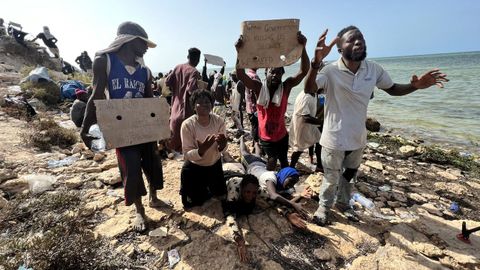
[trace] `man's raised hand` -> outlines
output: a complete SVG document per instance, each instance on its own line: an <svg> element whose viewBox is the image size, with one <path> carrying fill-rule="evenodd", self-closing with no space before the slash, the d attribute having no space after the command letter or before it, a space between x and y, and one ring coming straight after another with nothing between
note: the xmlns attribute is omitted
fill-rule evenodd
<svg viewBox="0 0 480 270"><path fill-rule="evenodd" d="M332 48L337 42L339 38L337 37L336 37L331 41L329 45L325 45L326 36L328 32L328 28L320 36L316 45L314 57L314 62L316 63L320 63L330 52Z"/></svg>
<svg viewBox="0 0 480 270"><path fill-rule="evenodd" d="M444 88L444 82L448 82L449 81L446 77L447 75L443 73L438 69L433 69L418 77L416 76L418 75L412 75L410 82L412 86L416 88L417 89L423 89L436 85L440 88Z"/></svg>

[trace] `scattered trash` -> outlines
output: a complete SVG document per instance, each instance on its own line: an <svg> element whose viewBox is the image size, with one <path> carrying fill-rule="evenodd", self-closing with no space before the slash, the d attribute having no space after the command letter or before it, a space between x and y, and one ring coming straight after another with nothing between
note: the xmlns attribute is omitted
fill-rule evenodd
<svg viewBox="0 0 480 270"><path fill-rule="evenodd" d="M70 156L60 160L50 160L47 162L48 166L48 168L55 168L64 166L68 166L72 164L79 159L77 158L79 157Z"/></svg>
<svg viewBox="0 0 480 270"><path fill-rule="evenodd" d="M33 268L28 268L28 266L22 265L20 266L19 266L18 270L33 270Z"/></svg>
<svg viewBox="0 0 480 270"><path fill-rule="evenodd" d="M392 191L391 190L391 186L387 185L384 185L377 188L381 191L386 192Z"/></svg>
<svg viewBox="0 0 480 270"><path fill-rule="evenodd" d="M174 265L180 261L180 256L177 250L175 249L174 249L167 252L168 256L169 266L171 268L173 268Z"/></svg>
<svg viewBox="0 0 480 270"><path fill-rule="evenodd" d="M450 211L454 213L458 213L460 209L460 208L457 202L452 202L449 209L450 209Z"/></svg>
<svg viewBox="0 0 480 270"><path fill-rule="evenodd" d="M168 228L164 227L160 227L155 229L151 231L150 231L148 235L152 237L166 237L168 234Z"/></svg>
<svg viewBox="0 0 480 270"><path fill-rule="evenodd" d="M23 177L28 183L29 185L29 189L33 194L37 194L42 193L48 190L52 190L53 189L53 185L56 181L56 177L49 175L35 174L31 174L33 175L27 175Z"/></svg>
<svg viewBox="0 0 480 270"><path fill-rule="evenodd" d="M124 197L116 192L116 191L112 189L108 189L106 193L107 197L108 196L114 197L121 198L123 199Z"/></svg>
<svg viewBox="0 0 480 270"><path fill-rule="evenodd" d="M44 67L37 67L30 72L28 76L22 79L21 83L29 81L35 83L37 83L43 81L52 81L48 74L48 69Z"/></svg>
<svg viewBox="0 0 480 270"><path fill-rule="evenodd" d="M92 141L91 149L94 151L98 152L99 151L104 151L106 146L106 143L104 139L103 134L100 129L100 127L96 124L95 124L91 126L89 130L89 134L93 137L97 138L96 139Z"/></svg>
<svg viewBox="0 0 480 270"><path fill-rule="evenodd" d="M377 148L381 145L379 143L373 142L369 142L367 145L371 148Z"/></svg>
<svg viewBox="0 0 480 270"><path fill-rule="evenodd" d="M375 205L370 199L368 199L361 194L357 192L352 195L352 200L357 202L359 203L367 209L372 209L376 206Z"/></svg>

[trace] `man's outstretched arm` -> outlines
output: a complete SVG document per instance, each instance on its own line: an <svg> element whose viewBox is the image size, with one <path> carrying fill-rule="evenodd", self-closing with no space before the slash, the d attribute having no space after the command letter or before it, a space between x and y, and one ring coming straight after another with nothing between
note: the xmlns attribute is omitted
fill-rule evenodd
<svg viewBox="0 0 480 270"><path fill-rule="evenodd" d="M387 89L382 89L390 95L395 96L401 96L409 94L419 89L425 89L430 87L436 85L441 88L445 87L444 86L444 82L450 81L446 77L447 75L443 73L438 69L433 69L421 75L419 79L416 75L413 75L409 84L399 84L395 83L391 88Z"/></svg>

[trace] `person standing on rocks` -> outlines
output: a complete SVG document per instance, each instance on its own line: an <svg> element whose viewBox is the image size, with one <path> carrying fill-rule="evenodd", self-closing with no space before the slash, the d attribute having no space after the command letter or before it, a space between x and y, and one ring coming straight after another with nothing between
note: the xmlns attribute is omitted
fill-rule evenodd
<svg viewBox="0 0 480 270"><path fill-rule="evenodd" d="M144 65L143 56L148 48L153 48L157 45L149 40L146 31L139 25L132 22L123 22L118 28L116 38L108 48L96 53L93 65L93 93L87 104L86 113L80 133L83 141L90 149L93 138L88 133L91 126L97 122L94 100L106 99L105 88L109 93L110 99L137 98L149 98L154 96L151 87L152 76L151 71ZM158 151L156 141L142 144L116 148L116 154L125 192L125 202L127 206L134 204L136 209L136 218L134 222L134 229L141 231L146 229L146 218L145 211L141 197L147 194L142 175L142 168L149 183L149 207L159 207L164 204L157 198L156 191L163 188L163 174L161 161ZM135 88L131 88L133 84Z"/></svg>
<svg viewBox="0 0 480 270"><path fill-rule="evenodd" d="M414 74L408 84L400 84L394 83L387 72L378 64L365 59L367 54L365 39L361 31L356 26L350 26L341 30L336 37L329 45L324 44L328 29L319 38L304 87L306 93L315 93L320 89L324 91L326 98L324 126L320 141L322 148L321 159L324 170L324 175L319 194L319 206L314 215L314 221L318 224L323 226L327 223L329 211L336 196L336 205L350 220L358 221L355 212L348 206L352 185L351 181L355 176L362 159L363 151L366 144L367 132L365 125L368 104L375 87L383 90L393 96L400 96L409 94L419 89L424 89L436 85L443 88L443 82L449 82L445 74L441 73L439 69L433 69L418 77ZM336 43L341 58L326 66L322 62Z"/></svg>
<svg viewBox="0 0 480 270"><path fill-rule="evenodd" d="M76 63L79 64L80 68L85 72L91 73L92 71L92 61L87 52L88 51L83 51L80 56L78 56L75 60Z"/></svg>
<svg viewBox="0 0 480 270"><path fill-rule="evenodd" d="M193 115L193 108L189 105L189 100L194 91L198 89L197 82L201 77L200 73L197 71L196 67L199 63L201 51L196 48L190 48L188 51L188 62L183 64L177 65L167 78L165 82L172 92L171 106L170 125L171 135L170 148L177 152L182 152L182 144L180 132L181 126L184 120Z"/></svg>
<svg viewBox="0 0 480 270"><path fill-rule="evenodd" d="M287 109L288 99L291 92L292 88L300 84L304 77L306 76L309 69L309 59L305 49L307 38L299 31L297 35L297 40L303 47L301 59L300 69L297 74L282 81L285 71L284 67L266 68L266 79L262 82L254 80L247 76L244 69L236 69L238 79L242 81L247 88L252 89L257 98L257 108L259 128L260 145L268 157L267 170L274 171L278 159L282 168L289 166L287 157L289 137L286 127L284 116ZM243 45L243 37L240 37L235 45L237 52Z"/></svg>
<svg viewBox="0 0 480 270"><path fill-rule="evenodd" d="M41 39L42 39L44 43L49 49L55 57L55 58L59 58L59 50L56 44L58 40L51 34L49 29L48 26L44 26L43 28L43 32L38 34L32 41L33 42L40 38Z"/></svg>

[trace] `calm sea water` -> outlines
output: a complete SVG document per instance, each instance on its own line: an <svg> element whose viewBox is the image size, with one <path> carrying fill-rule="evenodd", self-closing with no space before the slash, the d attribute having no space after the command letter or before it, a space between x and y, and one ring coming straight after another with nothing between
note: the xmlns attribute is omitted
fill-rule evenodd
<svg viewBox="0 0 480 270"><path fill-rule="evenodd" d="M409 95L398 97L390 96L381 90L376 89L374 99L370 101L368 114L380 121L384 129L389 130L396 134L401 134L409 138L419 138L431 143L457 147L467 152L480 154L480 52L468 52L464 53L457 53L370 59L382 65L396 83L408 83L412 74L420 75L432 68L439 68L448 75L449 81L443 89L433 87L423 90L419 90ZM289 100L290 105L288 110L291 114L294 99L303 88L303 82L293 90ZM291 76L298 71L299 65L286 66L286 76ZM261 69L258 73L263 79L265 70Z"/></svg>

